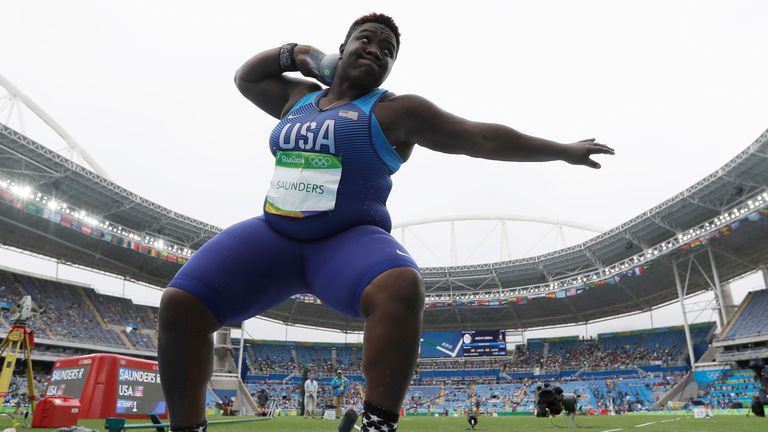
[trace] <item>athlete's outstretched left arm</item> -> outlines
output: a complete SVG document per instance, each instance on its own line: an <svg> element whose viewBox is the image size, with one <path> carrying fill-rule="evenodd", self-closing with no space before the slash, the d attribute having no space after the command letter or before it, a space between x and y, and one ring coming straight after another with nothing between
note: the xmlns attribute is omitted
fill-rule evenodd
<svg viewBox="0 0 768 432"><path fill-rule="evenodd" d="M423 97L412 95L401 95L390 100L397 113L399 138L403 141L423 146L441 152L497 160L530 162L562 160L572 164L600 168L600 164L589 158L595 154L615 154L613 149L592 139L583 140L575 143L564 144L524 134L504 125L471 121L444 111Z"/></svg>

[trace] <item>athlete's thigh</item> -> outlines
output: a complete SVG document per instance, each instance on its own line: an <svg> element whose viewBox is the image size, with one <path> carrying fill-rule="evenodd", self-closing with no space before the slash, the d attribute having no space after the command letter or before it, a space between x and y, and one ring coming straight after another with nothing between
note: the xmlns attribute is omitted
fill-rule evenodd
<svg viewBox="0 0 768 432"><path fill-rule="evenodd" d="M360 309L360 297L364 289L378 276L388 270L400 267L409 267L418 270L417 264L407 252L389 233L378 227L365 225L353 228L326 239L305 244L304 254L306 279L310 292L319 298L323 303L348 316L363 318Z"/></svg>
<svg viewBox="0 0 768 432"><path fill-rule="evenodd" d="M263 312L292 295L306 290L301 269L301 250L298 242L281 236L270 229L260 216L236 224L222 231L195 252L191 258L179 271L168 285L189 292L207 305L221 325L237 323Z"/></svg>

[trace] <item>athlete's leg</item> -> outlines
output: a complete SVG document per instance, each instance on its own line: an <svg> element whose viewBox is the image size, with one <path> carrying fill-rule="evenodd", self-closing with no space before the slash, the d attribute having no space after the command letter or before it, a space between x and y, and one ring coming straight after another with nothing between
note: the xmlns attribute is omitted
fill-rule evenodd
<svg viewBox="0 0 768 432"><path fill-rule="evenodd" d="M206 386L212 373L213 355L212 334L223 324L235 324L266 310L296 293L305 291L303 273L295 267L301 260L299 244L277 235L259 218L252 218L224 230L198 250L172 280L162 298L159 312L158 353L161 381L169 412L172 430L190 430L204 422Z"/></svg>
<svg viewBox="0 0 768 432"><path fill-rule="evenodd" d="M158 341L158 354L161 379L167 404L175 426L191 426L201 424L205 418L206 387L212 373L213 361L213 346L212 335L219 327L218 321L206 306L191 294L181 290L169 287L163 294L160 307Z"/></svg>
<svg viewBox="0 0 768 432"><path fill-rule="evenodd" d="M412 379L418 355L424 300L423 282L418 272L411 268L395 268L387 271L376 278L364 291L361 298L360 308L366 319L364 337L363 362L363 371L366 381L366 401L393 413L398 413L408 387Z"/></svg>
<svg viewBox="0 0 768 432"><path fill-rule="evenodd" d="M386 419L386 424L380 424L382 430L396 426L399 409L415 368L418 350L424 299L423 285L415 263L405 250L389 233L373 226L361 226L321 241L305 245L305 270L310 290L328 305L345 314L366 319L364 340L363 369L366 380L366 390L363 419L363 432L377 428L366 426L371 418Z"/></svg>

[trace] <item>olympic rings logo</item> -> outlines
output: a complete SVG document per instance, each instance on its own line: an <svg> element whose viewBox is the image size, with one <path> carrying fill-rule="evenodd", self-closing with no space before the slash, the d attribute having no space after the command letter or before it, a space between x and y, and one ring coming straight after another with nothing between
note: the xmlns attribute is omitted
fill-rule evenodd
<svg viewBox="0 0 768 432"><path fill-rule="evenodd" d="M308 158L309 162L315 167L320 168L324 168L328 167L331 163L331 162L330 158L319 156L310 155Z"/></svg>
<svg viewBox="0 0 768 432"><path fill-rule="evenodd" d="M706 377L709 379L714 380L718 379L722 375L722 371L709 371L706 373Z"/></svg>

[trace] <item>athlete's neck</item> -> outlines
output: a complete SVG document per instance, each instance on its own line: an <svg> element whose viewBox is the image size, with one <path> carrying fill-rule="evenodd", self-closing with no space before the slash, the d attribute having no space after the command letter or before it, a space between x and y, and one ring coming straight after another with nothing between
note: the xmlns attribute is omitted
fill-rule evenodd
<svg viewBox="0 0 768 432"><path fill-rule="evenodd" d="M348 82L343 84L339 81L333 82L326 95L319 102L319 106L323 102L322 104L327 106L346 99L348 101L356 99L368 93L374 89L355 87Z"/></svg>

